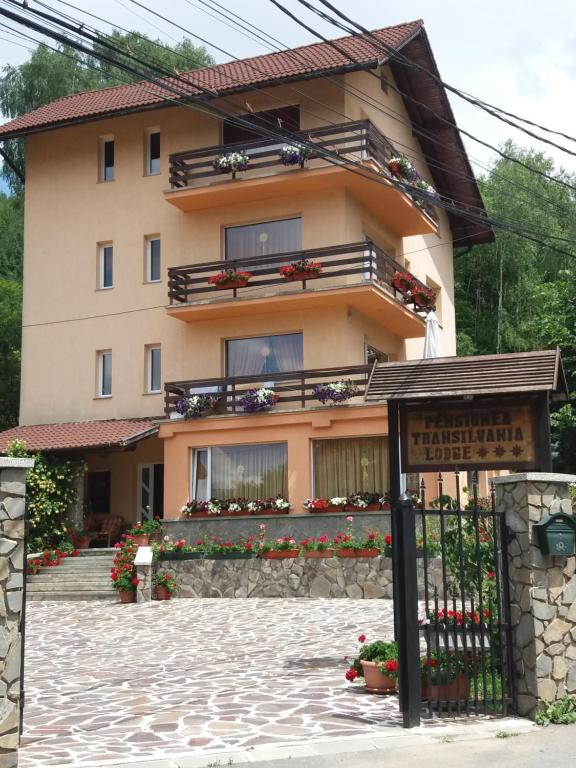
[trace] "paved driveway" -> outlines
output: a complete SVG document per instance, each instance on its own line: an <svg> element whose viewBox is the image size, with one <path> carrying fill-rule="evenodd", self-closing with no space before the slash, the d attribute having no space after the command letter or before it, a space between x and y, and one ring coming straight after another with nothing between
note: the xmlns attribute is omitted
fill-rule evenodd
<svg viewBox="0 0 576 768"><path fill-rule="evenodd" d="M27 608L26 689L25 728L20 760L21 768L53 766L98 766L124 759L159 758L194 753L204 749L229 749L377 733L398 723L396 699L365 695L359 686L346 683L344 656L356 652L358 635L363 632L369 640L392 637L392 601L379 600L339 600L281 599L218 600L184 599L141 606L99 602L73 603L30 603Z"/></svg>

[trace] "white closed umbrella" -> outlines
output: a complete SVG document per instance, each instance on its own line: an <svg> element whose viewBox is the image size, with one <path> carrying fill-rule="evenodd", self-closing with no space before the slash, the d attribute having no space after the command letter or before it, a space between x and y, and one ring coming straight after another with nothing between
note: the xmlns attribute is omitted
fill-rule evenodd
<svg viewBox="0 0 576 768"><path fill-rule="evenodd" d="M426 326L423 355L423 358L432 358L441 356L440 355L439 323L436 315L434 311L430 311L427 315L426 320Z"/></svg>

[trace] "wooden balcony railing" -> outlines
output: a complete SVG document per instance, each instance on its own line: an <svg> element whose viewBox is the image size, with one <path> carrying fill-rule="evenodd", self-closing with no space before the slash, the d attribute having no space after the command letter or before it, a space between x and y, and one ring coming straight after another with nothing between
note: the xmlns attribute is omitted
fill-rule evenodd
<svg viewBox="0 0 576 768"><path fill-rule="evenodd" d="M185 188L200 182L222 176L222 172L214 167L214 161L221 155L241 151L249 156L248 172L277 168L286 169L279 158L279 148L285 144L297 143L299 139L306 144L306 149L312 144L319 149L315 154L313 149L306 161L323 160L329 163L330 159L325 153L337 154L340 160L354 162L370 159L375 160L387 173L389 159L401 154L385 136L368 120L358 120L295 132L293 140L284 142L269 138L243 142L232 143L177 153L170 154L170 183L173 190ZM413 199L431 218L436 219L435 209L429 203L417 198Z"/></svg>
<svg viewBox="0 0 576 768"><path fill-rule="evenodd" d="M165 383L165 413L168 418L174 413L176 404L183 398L198 394L211 394L218 400L211 414L240 414L245 412L238 400L248 391L262 387L273 389L278 398L276 405L271 409L272 413L286 405L295 408L306 408L307 404L321 405L314 392L315 385L349 379L357 386L358 392L349 402L363 402L367 386L374 366L369 365L304 370L289 372L172 382Z"/></svg>
<svg viewBox="0 0 576 768"><path fill-rule="evenodd" d="M404 271L403 267L384 251L369 240L356 243L242 259L207 262L168 269L169 304L185 303L225 296L236 299L238 295L257 298L260 289L276 285L286 285L286 280L279 272L280 267L305 258L321 264L322 270L317 277L300 281L302 289L321 286L324 280L325 287L340 287L368 281L388 288L399 297L403 296L392 285L395 273ZM252 277L245 288L216 289L207 279L226 268L230 268L251 273ZM413 278L419 286L425 287L423 283ZM352 282L347 281L350 276L356 279ZM294 288L300 284L295 281Z"/></svg>

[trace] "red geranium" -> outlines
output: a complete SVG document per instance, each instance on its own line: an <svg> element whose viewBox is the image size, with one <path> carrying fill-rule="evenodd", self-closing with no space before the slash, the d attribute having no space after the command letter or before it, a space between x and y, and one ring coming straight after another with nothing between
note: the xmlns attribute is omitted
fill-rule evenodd
<svg viewBox="0 0 576 768"><path fill-rule="evenodd" d="M366 640L366 636L363 634L362 634L358 637L358 641L361 643L364 643Z"/></svg>
<svg viewBox="0 0 576 768"><path fill-rule="evenodd" d="M349 668L345 674L346 679L351 682L352 682L357 679L358 675L358 672L353 668Z"/></svg>

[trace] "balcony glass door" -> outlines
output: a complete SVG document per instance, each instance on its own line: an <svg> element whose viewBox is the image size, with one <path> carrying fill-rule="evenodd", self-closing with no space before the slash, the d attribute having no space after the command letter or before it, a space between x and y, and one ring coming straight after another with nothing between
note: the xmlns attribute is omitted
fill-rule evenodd
<svg viewBox="0 0 576 768"><path fill-rule="evenodd" d="M240 339L226 340L226 376L239 376L275 374L303 369L303 338L301 333L287 334Z"/></svg>
<svg viewBox="0 0 576 768"><path fill-rule="evenodd" d="M250 259L256 257L301 250L301 218L293 218L225 228L225 260ZM262 267L267 265L261 263Z"/></svg>

